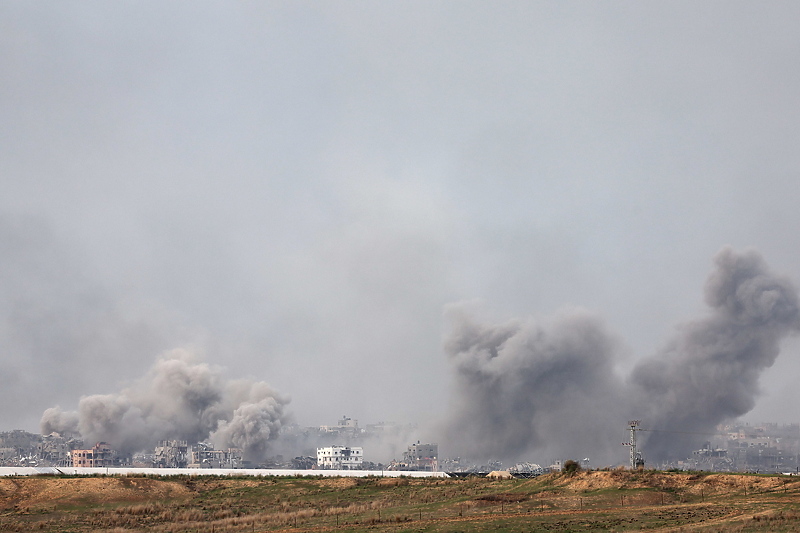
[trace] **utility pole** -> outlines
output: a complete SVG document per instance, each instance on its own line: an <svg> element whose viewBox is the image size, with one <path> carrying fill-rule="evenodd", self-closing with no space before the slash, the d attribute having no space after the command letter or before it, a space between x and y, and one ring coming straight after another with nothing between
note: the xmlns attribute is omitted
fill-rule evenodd
<svg viewBox="0 0 800 533"><path fill-rule="evenodd" d="M636 438L636 432L640 423L640 420L630 420L628 422L630 433L630 441L622 445L630 447L630 468L633 470L643 463L641 456L637 449Z"/></svg>

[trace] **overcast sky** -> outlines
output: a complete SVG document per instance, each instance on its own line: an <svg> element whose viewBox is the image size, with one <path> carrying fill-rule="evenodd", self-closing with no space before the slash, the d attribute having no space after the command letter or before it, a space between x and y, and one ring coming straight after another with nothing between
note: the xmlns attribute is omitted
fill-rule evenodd
<svg viewBox="0 0 800 533"><path fill-rule="evenodd" d="M54 405L73 410L82 395L113 392L139 376L166 350L185 346L233 376L263 380L293 399L289 408L300 425L331 424L345 414L364 424L384 420L427 423L446 413L452 374L442 348L445 305L467 299L496 318L550 315L565 306L582 306L603 316L624 347L623 364L656 353L679 323L705 314L702 287L721 246L758 249L772 268L800 282L800 62L800 4L793 2L70 2L4 1L0 7L0 429L37 429L43 410ZM754 420L798 421L800 342L792 341L766 375Z"/></svg>

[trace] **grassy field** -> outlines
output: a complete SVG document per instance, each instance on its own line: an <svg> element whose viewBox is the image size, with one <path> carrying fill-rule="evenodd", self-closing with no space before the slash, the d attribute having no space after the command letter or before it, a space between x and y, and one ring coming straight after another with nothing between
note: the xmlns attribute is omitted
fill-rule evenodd
<svg viewBox="0 0 800 533"><path fill-rule="evenodd" d="M204 532L327 531L360 532L374 531L459 533L493 531L525 532L538 531L771 531L800 531L800 477L614 471L581 472L573 476L552 474L529 480L370 478L232 478L205 477L160 478L150 477L28 477L0 478L0 531L83 532Z"/></svg>

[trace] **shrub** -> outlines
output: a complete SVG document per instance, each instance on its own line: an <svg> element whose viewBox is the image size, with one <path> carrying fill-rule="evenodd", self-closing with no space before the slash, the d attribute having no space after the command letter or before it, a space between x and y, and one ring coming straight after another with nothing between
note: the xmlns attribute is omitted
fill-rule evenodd
<svg viewBox="0 0 800 533"><path fill-rule="evenodd" d="M563 471L569 475L573 475L581 470L580 464L576 461L571 459L564 462Z"/></svg>

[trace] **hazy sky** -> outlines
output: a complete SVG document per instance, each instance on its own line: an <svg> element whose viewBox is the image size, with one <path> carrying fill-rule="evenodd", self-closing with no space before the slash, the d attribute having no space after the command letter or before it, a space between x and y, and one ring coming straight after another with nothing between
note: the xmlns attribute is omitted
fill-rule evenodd
<svg viewBox="0 0 800 533"><path fill-rule="evenodd" d="M43 410L57 404L72 410L82 395L111 392L145 373L163 351L181 347L195 350L199 359L225 367L230 376L264 380L292 399L289 409L303 425L334 423L344 413L364 423L390 420L425 423L446 412L452 375L442 348L446 304L471 299L496 318L552 314L565 305L580 305L602 315L623 344L629 362L656 353L679 323L704 315L702 286L722 245L759 250L773 270L800 282L800 62L800 4L793 2L84 2L41 3L5 0L0 6L0 427L36 430ZM762 380L764 395L751 418L798 422L800 342L792 341Z"/></svg>

